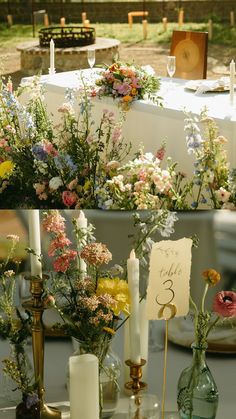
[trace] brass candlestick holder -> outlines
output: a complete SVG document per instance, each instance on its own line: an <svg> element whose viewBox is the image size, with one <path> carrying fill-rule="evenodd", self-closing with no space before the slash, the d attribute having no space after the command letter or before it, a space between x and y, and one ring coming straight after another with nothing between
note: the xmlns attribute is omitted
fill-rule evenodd
<svg viewBox="0 0 236 419"><path fill-rule="evenodd" d="M32 339L33 355L34 365L35 379L38 383L38 395L40 402L40 419L46 419L53 418L57 419L61 418L61 412L56 408L47 406L44 402L44 392L45 394L44 385L44 330L42 321L42 317L44 310L44 305L42 300L42 296L44 289L43 284L45 279L38 277L31 277L26 279L30 280L30 290L32 295L31 299L23 303L23 307L32 313L33 320L32 327Z"/></svg>
<svg viewBox="0 0 236 419"><path fill-rule="evenodd" d="M136 411L134 415L133 419L143 419L143 418L140 411L141 401L141 397L139 394L140 391L145 389L147 388L147 384L146 383L141 381L142 375L142 367L146 364L146 360L142 359L141 358L141 362L138 364L134 363L130 360L125 361L125 363L130 369L130 376L132 380L126 383L125 384L125 388L132 391L132 392L135 397L135 404L137 407Z"/></svg>

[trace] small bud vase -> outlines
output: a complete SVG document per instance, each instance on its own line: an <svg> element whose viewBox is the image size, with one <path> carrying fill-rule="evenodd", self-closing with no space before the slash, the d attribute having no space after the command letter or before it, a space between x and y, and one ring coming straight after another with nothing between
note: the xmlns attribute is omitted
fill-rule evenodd
<svg viewBox="0 0 236 419"><path fill-rule="evenodd" d="M215 419L218 405L218 392L216 384L210 371L205 359L205 352L207 348L207 345L203 347L199 347L194 344L192 345L193 353L193 358L191 366L183 370L178 381L178 392L177 399L179 415L181 419Z"/></svg>
<svg viewBox="0 0 236 419"><path fill-rule="evenodd" d="M32 396L25 394L23 394L22 401L22 402L17 405L16 410L16 419L40 419L40 403L38 399L38 401L33 403L33 404L28 400L27 402L27 399Z"/></svg>

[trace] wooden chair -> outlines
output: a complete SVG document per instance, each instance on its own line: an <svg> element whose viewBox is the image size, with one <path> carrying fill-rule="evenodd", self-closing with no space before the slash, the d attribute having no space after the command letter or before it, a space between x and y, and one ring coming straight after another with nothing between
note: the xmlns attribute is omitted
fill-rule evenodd
<svg viewBox="0 0 236 419"><path fill-rule="evenodd" d="M208 38L208 32L177 31L173 30L170 52L170 55L176 56L176 71L174 77L178 78L187 79L206 79L207 69L207 60Z"/></svg>

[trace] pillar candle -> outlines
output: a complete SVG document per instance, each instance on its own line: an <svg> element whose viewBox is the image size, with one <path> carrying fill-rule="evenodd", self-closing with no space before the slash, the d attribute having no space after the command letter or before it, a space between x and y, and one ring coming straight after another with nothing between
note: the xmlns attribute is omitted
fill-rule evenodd
<svg viewBox="0 0 236 419"><path fill-rule="evenodd" d="M130 295L130 318L129 322L130 328L129 332L130 336L130 360L134 363L139 364L141 360L140 341L140 331L139 308L139 261L136 257L134 249L130 252L130 257L127 262L128 279L128 283Z"/></svg>
<svg viewBox="0 0 236 419"><path fill-rule="evenodd" d="M50 44L50 68L49 70L50 74L54 74L55 72L55 47L53 39L51 39Z"/></svg>
<svg viewBox="0 0 236 419"><path fill-rule="evenodd" d="M60 22L61 27L64 27L65 25L65 17L61 17Z"/></svg>
<svg viewBox="0 0 236 419"><path fill-rule="evenodd" d="M234 101L234 90L235 74L235 64L234 60L231 60L230 65L230 104L233 105Z"/></svg>
<svg viewBox="0 0 236 419"><path fill-rule="evenodd" d="M89 354L82 354L84 355L72 356L69 359L70 390L70 419L99 419L99 374L98 359L95 355Z"/></svg>
<svg viewBox="0 0 236 419"><path fill-rule="evenodd" d="M77 228L82 230L84 232L86 231L88 222L83 211L81 210L79 214L79 216L76 221ZM78 257L78 267L83 275L85 275L87 270L86 264L84 260L82 258ZM86 243L86 236L85 234L84 240L80 242L77 243L78 251L79 253L81 249Z"/></svg>
<svg viewBox="0 0 236 419"><path fill-rule="evenodd" d="M28 210L28 215L29 237L29 246L34 250L37 255L37 256L31 254L30 256L31 264L31 275L34 276L38 276L42 277L42 265L38 258L41 254L41 244L40 229L40 225L39 210Z"/></svg>

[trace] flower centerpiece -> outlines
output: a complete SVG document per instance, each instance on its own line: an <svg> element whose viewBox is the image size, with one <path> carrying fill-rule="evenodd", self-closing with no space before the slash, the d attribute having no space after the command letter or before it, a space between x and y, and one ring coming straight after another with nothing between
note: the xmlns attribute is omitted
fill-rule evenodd
<svg viewBox="0 0 236 419"><path fill-rule="evenodd" d="M189 179L189 196L192 198L191 207L196 210L199 206L217 209L234 209L236 204L236 170L230 168L225 147L228 141L225 137L219 134L219 130L216 123L213 118L209 117L206 110L202 110L200 117L194 116L190 113L186 115L185 124L186 138L186 142L188 153L193 155L195 159L194 164L194 173L192 179Z"/></svg>
<svg viewBox="0 0 236 419"><path fill-rule="evenodd" d="M0 336L9 342L11 349L9 357L2 360L4 366L2 372L14 382L13 391L18 389L22 394L22 402L16 408L16 419L39 418L39 401L37 393L37 384L34 379L34 375L25 348L27 339L31 334L31 317L29 313L22 314L20 310L15 305L15 292L17 285L16 281L17 275L17 271L20 262L15 257L15 252L19 237L15 235L7 236L11 243L10 250L6 260L1 264L0 269Z"/></svg>
<svg viewBox="0 0 236 419"><path fill-rule="evenodd" d="M155 76L153 69L149 66L139 66L132 64L125 64L120 62L116 62L106 68L105 71L101 73L101 77L96 80L96 84L99 88L96 93L99 97L106 96L110 96L115 99L119 99L119 104L123 109L128 110L132 102L136 100L147 98L157 103L160 103L161 98L156 94L160 87L160 79Z"/></svg>
<svg viewBox="0 0 236 419"><path fill-rule="evenodd" d="M213 313L205 309L205 300L209 287L215 286L220 280L220 274L213 269L208 269L202 273L205 285L199 308L190 296L190 302L193 309L194 331L195 342L192 344L193 352L193 360L191 366L184 369L179 378L178 385L178 408L181 419L199 417L203 417L209 419L215 419L218 405L218 390L210 370L205 361L205 352L208 346L207 341L210 332L221 319L232 317L236 316L236 294L232 291L222 291L216 294L213 304Z"/></svg>

